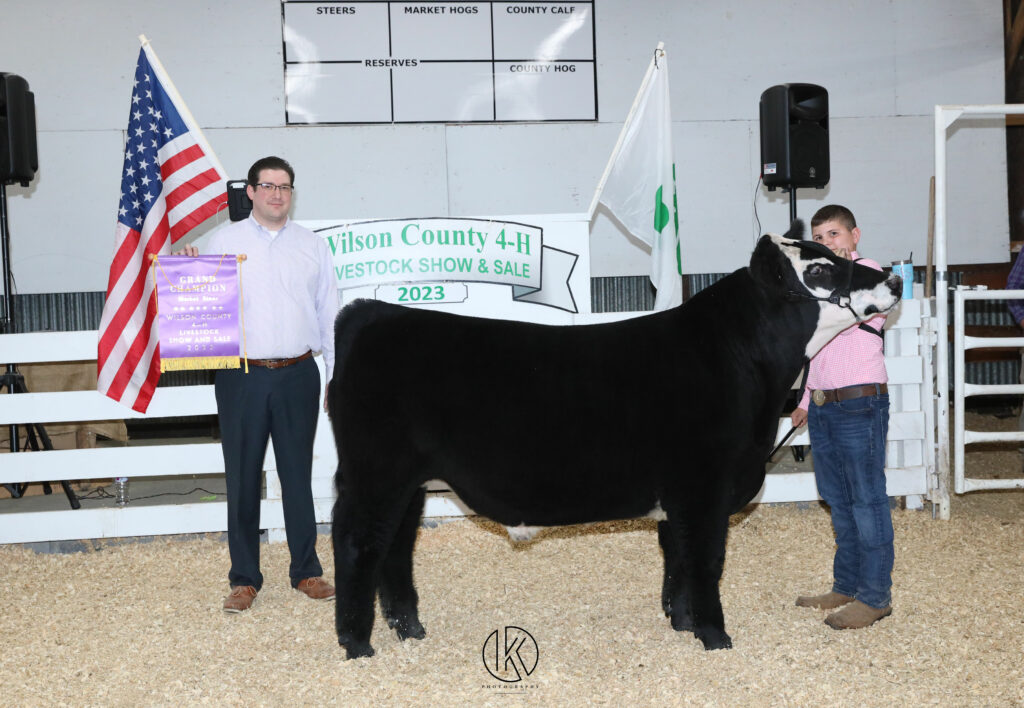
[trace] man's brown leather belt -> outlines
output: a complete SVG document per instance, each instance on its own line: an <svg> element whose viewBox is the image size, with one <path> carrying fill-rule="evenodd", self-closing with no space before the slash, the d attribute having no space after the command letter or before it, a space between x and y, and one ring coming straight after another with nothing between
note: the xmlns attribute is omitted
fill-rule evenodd
<svg viewBox="0 0 1024 708"><path fill-rule="evenodd" d="M811 397L814 403L819 406L832 402L845 401L865 396L888 393L887 384L885 383L858 385L829 390L813 390Z"/></svg>
<svg viewBox="0 0 1024 708"><path fill-rule="evenodd" d="M286 367L294 364L311 357L313 352L308 351L305 353L293 358L269 359L255 359L249 358L247 361L250 366L254 366L268 368L272 369Z"/></svg>

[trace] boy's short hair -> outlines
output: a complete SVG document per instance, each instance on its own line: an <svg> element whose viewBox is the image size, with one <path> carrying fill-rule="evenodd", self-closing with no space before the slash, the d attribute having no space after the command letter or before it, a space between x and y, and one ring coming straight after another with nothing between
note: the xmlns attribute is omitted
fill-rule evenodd
<svg viewBox="0 0 1024 708"><path fill-rule="evenodd" d="M856 221L852 211L845 207L840 205L826 205L816 211L811 220L811 227L812 229L828 221L836 221L840 223L850 231L857 227Z"/></svg>
<svg viewBox="0 0 1024 708"><path fill-rule="evenodd" d="M294 186L295 177L293 168L285 159L274 156L268 156L258 160L250 167L247 177L247 184L251 186L255 187L258 182L260 172L265 169L280 170L287 172L292 186Z"/></svg>

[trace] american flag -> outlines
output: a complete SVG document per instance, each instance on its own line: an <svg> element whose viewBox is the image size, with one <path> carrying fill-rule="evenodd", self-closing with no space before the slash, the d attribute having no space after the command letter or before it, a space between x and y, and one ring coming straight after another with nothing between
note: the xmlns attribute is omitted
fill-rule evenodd
<svg viewBox="0 0 1024 708"><path fill-rule="evenodd" d="M142 413L147 409L161 372L156 317L156 298L149 272L150 254L170 254L171 245L226 205L226 174L145 39L135 74L125 151L116 232L116 242L99 332L98 355L98 391Z"/></svg>

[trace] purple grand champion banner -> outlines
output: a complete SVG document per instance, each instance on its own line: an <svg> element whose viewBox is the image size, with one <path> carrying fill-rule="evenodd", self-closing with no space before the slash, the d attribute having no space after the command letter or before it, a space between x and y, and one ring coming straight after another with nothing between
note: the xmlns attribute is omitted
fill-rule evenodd
<svg viewBox="0 0 1024 708"><path fill-rule="evenodd" d="M206 255L197 257L177 256L162 256L153 263L158 300L158 318L161 371L196 369L217 369L240 368L239 287L239 263L235 255Z"/></svg>

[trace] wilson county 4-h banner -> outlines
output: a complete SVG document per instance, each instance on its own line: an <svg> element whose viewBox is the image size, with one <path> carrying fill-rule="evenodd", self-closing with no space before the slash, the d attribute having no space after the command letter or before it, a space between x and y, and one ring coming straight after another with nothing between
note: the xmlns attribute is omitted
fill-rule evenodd
<svg viewBox="0 0 1024 708"><path fill-rule="evenodd" d="M153 257L153 275L157 297L161 371L196 369L224 369L240 367L240 346L244 339L244 331L241 326L240 299L240 257L220 254L194 257L180 256Z"/></svg>
<svg viewBox="0 0 1024 708"><path fill-rule="evenodd" d="M358 297L368 297L407 305L452 306L465 314L537 321L570 321L569 315L579 313L581 304L589 312L589 248L587 224L584 215L530 215L487 218L430 217L342 222L303 222L325 239L333 255L337 282L344 303Z"/></svg>

